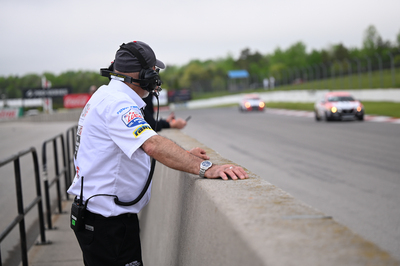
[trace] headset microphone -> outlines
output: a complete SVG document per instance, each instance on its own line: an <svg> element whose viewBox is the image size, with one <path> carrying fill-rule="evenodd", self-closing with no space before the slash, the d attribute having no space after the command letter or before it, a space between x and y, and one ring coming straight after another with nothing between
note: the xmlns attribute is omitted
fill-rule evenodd
<svg viewBox="0 0 400 266"><path fill-rule="evenodd" d="M99 70L101 75L109 78L110 80L113 79L119 80L125 82L130 83L150 92L156 91L158 93L162 90L161 86L162 82L158 75L159 68L155 72L158 74L146 79L135 79L129 76L111 71L110 70L109 68L103 68ZM139 83L139 85L133 84L134 83Z"/></svg>

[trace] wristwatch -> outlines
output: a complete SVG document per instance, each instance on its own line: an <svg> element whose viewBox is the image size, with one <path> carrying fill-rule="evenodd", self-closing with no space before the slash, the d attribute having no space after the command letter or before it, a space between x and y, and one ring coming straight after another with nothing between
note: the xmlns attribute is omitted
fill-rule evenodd
<svg viewBox="0 0 400 266"><path fill-rule="evenodd" d="M208 160L204 160L206 161L201 162L200 167L199 176L202 178L204 178L205 171L209 169L212 165L212 162Z"/></svg>

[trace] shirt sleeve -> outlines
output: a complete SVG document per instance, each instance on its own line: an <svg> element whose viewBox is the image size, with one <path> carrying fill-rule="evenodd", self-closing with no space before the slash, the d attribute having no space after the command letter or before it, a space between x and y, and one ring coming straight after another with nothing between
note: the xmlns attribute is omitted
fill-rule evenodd
<svg viewBox="0 0 400 266"><path fill-rule="evenodd" d="M149 138L157 134L144 119L140 109L135 104L133 101L125 100L110 105L107 121L109 134L111 138L118 147L130 158L135 151Z"/></svg>

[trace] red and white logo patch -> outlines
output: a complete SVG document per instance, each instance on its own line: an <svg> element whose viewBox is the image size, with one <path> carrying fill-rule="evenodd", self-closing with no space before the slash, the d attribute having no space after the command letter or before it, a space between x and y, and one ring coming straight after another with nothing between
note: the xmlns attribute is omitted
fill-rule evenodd
<svg viewBox="0 0 400 266"><path fill-rule="evenodd" d="M139 108L135 107L137 108L132 107L134 108L130 108L127 112L123 114L121 118L127 127L135 127L144 124L148 123L143 119Z"/></svg>

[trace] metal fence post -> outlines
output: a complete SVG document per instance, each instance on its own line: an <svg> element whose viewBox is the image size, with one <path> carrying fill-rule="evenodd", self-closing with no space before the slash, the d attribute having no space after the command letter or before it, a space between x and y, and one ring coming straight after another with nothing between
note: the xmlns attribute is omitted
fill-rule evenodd
<svg viewBox="0 0 400 266"><path fill-rule="evenodd" d="M39 222L41 241L39 244L47 244L45 234L45 226L43 214L43 206L42 202L43 202L42 198L40 182L40 175L38 157L36 151L37 150L33 150L32 155L34 163L35 179L35 183L36 187L37 197L40 198L40 202L38 202L38 212Z"/></svg>
<svg viewBox="0 0 400 266"><path fill-rule="evenodd" d="M359 84L359 88L360 90L362 86L361 81L361 64L359 59L358 58L354 58L355 62L356 60L357 66L358 76Z"/></svg>
<svg viewBox="0 0 400 266"><path fill-rule="evenodd" d="M292 73L293 73L291 69L292 68L288 68L289 77L288 80L288 84L291 85L292 85L293 77Z"/></svg>
<svg viewBox="0 0 400 266"><path fill-rule="evenodd" d="M350 60L349 60L346 58L345 60L348 66L348 70L349 84L349 88L350 90L353 86L352 81L352 66Z"/></svg>
<svg viewBox="0 0 400 266"><path fill-rule="evenodd" d="M309 78L307 74L307 67L303 67L305 68L300 69L300 71L303 75L303 85L304 83L306 88L308 83L309 84L310 84L309 82Z"/></svg>
<svg viewBox="0 0 400 266"><path fill-rule="evenodd" d="M372 88L372 84L371 69L371 61L369 57L367 56L365 56L366 60L367 60L368 68L368 72L369 82L370 88Z"/></svg>
<svg viewBox="0 0 400 266"><path fill-rule="evenodd" d="M378 60L378 64L380 73L380 83L382 89L383 87L383 83L382 68L382 61L381 56L377 53L375 53L375 57L376 56Z"/></svg>
<svg viewBox="0 0 400 266"><path fill-rule="evenodd" d="M315 78L314 78L312 66L307 66L307 67L309 71L309 82L313 81L312 80L313 78L315 82ZM312 86L310 82L310 89L312 89Z"/></svg>
<svg viewBox="0 0 400 266"><path fill-rule="evenodd" d="M323 76L322 74L324 81L325 79L325 85L327 85L327 69L324 63L320 63L320 65L322 66L323 72ZM325 87L328 88L328 86Z"/></svg>
<svg viewBox="0 0 400 266"><path fill-rule="evenodd" d="M395 77L394 62L393 56L391 52L389 51L387 51L388 54L390 58L391 71L392 77L392 86L395 87Z"/></svg>
<svg viewBox="0 0 400 266"><path fill-rule="evenodd" d="M342 62L338 60L337 59L337 63L339 68L339 72L340 78L339 77L340 82L339 80L340 84L340 88L343 89L344 85L344 78L343 69Z"/></svg>
<svg viewBox="0 0 400 266"><path fill-rule="evenodd" d="M334 88L336 84L335 76L334 61L330 66L330 70L331 74L332 84L333 88Z"/></svg>
<svg viewBox="0 0 400 266"><path fill-rule="evenodd" d="M46 215L47 219L48 229L54 229L52 228L51 209L50 199L49 186L48 173L47 168L47 164L46 147L46 143L48 142L44 142L42 146L42 156L43 174L44 186L46 211Z"/></svg>
<svg viewBox="0 0 400 266"><path fill-rule="evenodd" d="M62 198L61 193L61 189L60 185L59 178L58 179L60 173L59 171L58 158L57 139L55 138L53 138L53 150L55 165L55 174L57 178L56 181L57 197L57 201L58 205L59 213L62 213L62 207L61 200Z"/></svg>
<svg viewBox="0 0 400 266"><path fill-rule="evenodd" d="M16 185L17 207L20 221L19 222L20 239L21 243L20 242L21 250L22 262L24 266L28 266L27 247L27 243L25 227L24 209L23 204L23 199L22 186L21 177L20 164L19 157L14 160L15 181Z"/></svg>

